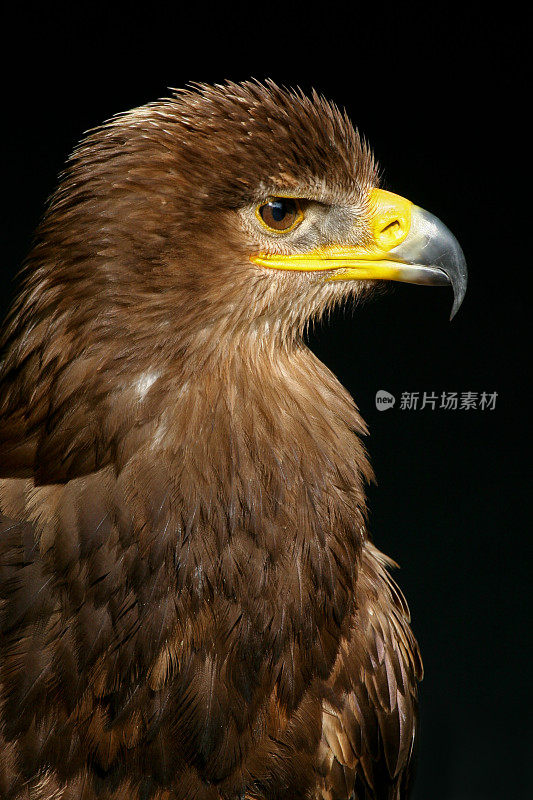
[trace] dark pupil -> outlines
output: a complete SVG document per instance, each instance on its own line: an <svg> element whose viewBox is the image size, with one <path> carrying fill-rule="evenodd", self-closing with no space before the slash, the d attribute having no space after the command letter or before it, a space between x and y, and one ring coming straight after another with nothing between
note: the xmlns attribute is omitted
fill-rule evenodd
<svg viewBox="0 0 533 800"><path fill-rule="evenodd" d="M284 217L289 213L288 206L287 202L283 200L276 200L270 202L271 213L274 221L279 222L283 221Z"/></svg>

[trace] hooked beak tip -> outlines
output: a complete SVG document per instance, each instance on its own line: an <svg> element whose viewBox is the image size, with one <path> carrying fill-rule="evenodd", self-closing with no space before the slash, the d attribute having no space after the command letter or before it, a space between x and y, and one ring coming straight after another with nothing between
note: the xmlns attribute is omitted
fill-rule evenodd
<svg viewBox="0 0 533 800"><path fill-rule="evenodd" d="M467 271L466 260L458 241L448 228L434 214L414 205L412 215L412 225L408 236L404 242L392 252L403 258L408 262L435 268L445 276L445 282L452 287L454 298L450 316L450 321L455 317L465 297L467 285Z"/></svg>

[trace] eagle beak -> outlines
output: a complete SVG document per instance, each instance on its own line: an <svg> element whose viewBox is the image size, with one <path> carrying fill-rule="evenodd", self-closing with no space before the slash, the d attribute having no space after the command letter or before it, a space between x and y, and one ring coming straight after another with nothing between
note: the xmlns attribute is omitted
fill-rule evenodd
<svg viewBox="0 0 533 800"><path fill-rule="evenodd" d="M450 231L438 218L407 200L393 193L374 188L369 195L369 242L364 246L332 245L306 253L289 255L261 253L252 256L251 260L260 266L277 269L305 271L327 271L326 281L351 280L388 280L427 285L451 285L454 293L454 300L450 318L454 317L464 298L467 284L467 271L465 258L458 242Z"/></svg>

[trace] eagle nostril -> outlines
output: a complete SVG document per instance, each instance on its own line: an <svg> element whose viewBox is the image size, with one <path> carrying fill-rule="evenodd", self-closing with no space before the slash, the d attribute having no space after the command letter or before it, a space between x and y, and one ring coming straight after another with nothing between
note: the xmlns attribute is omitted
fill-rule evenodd
<svg viewBox="0 0 533 800"><path fill-rule="evenodd" d="M393 234L398 231L401 227L399 220L394 220L388 224L382 229L382 233L389 234Z"/></svg>
<svg viewBox="0 0 533 800"><path fill-rule="evenodd" d="M384 249L390 249L401 242L406 234L406 223L399 217L387 220L387 222L381 226L377 233L378 244Z"/></svg>

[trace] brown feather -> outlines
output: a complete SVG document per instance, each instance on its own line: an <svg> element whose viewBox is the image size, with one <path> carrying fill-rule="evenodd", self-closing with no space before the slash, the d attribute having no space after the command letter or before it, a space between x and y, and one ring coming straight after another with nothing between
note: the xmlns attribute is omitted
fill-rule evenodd
<svg viewBox="0 0 533 800"><path fill-rule="evenodd" d="M363 242L366 230L354 215L377 178L371 155L343 114L316 94L311 99L266 84L227 84L222 87L199 87L118 116L89 135L74 152L38 230L25 270L23 288L5 327L0 382L0 679L0 792L8 800L126 800L227 800L231 798L400 797L407 786L416 716L416 681L422 673L403 598L386 573L384 558L367 542L364 485L372 475L360 437L367 431L351 398L302 342L307 323L347 297L346 287L309 280L307 276L257 269L248 256L260 244L243 221L243 208L277 192L303 194L311 201L339 209Z"/></svg>

